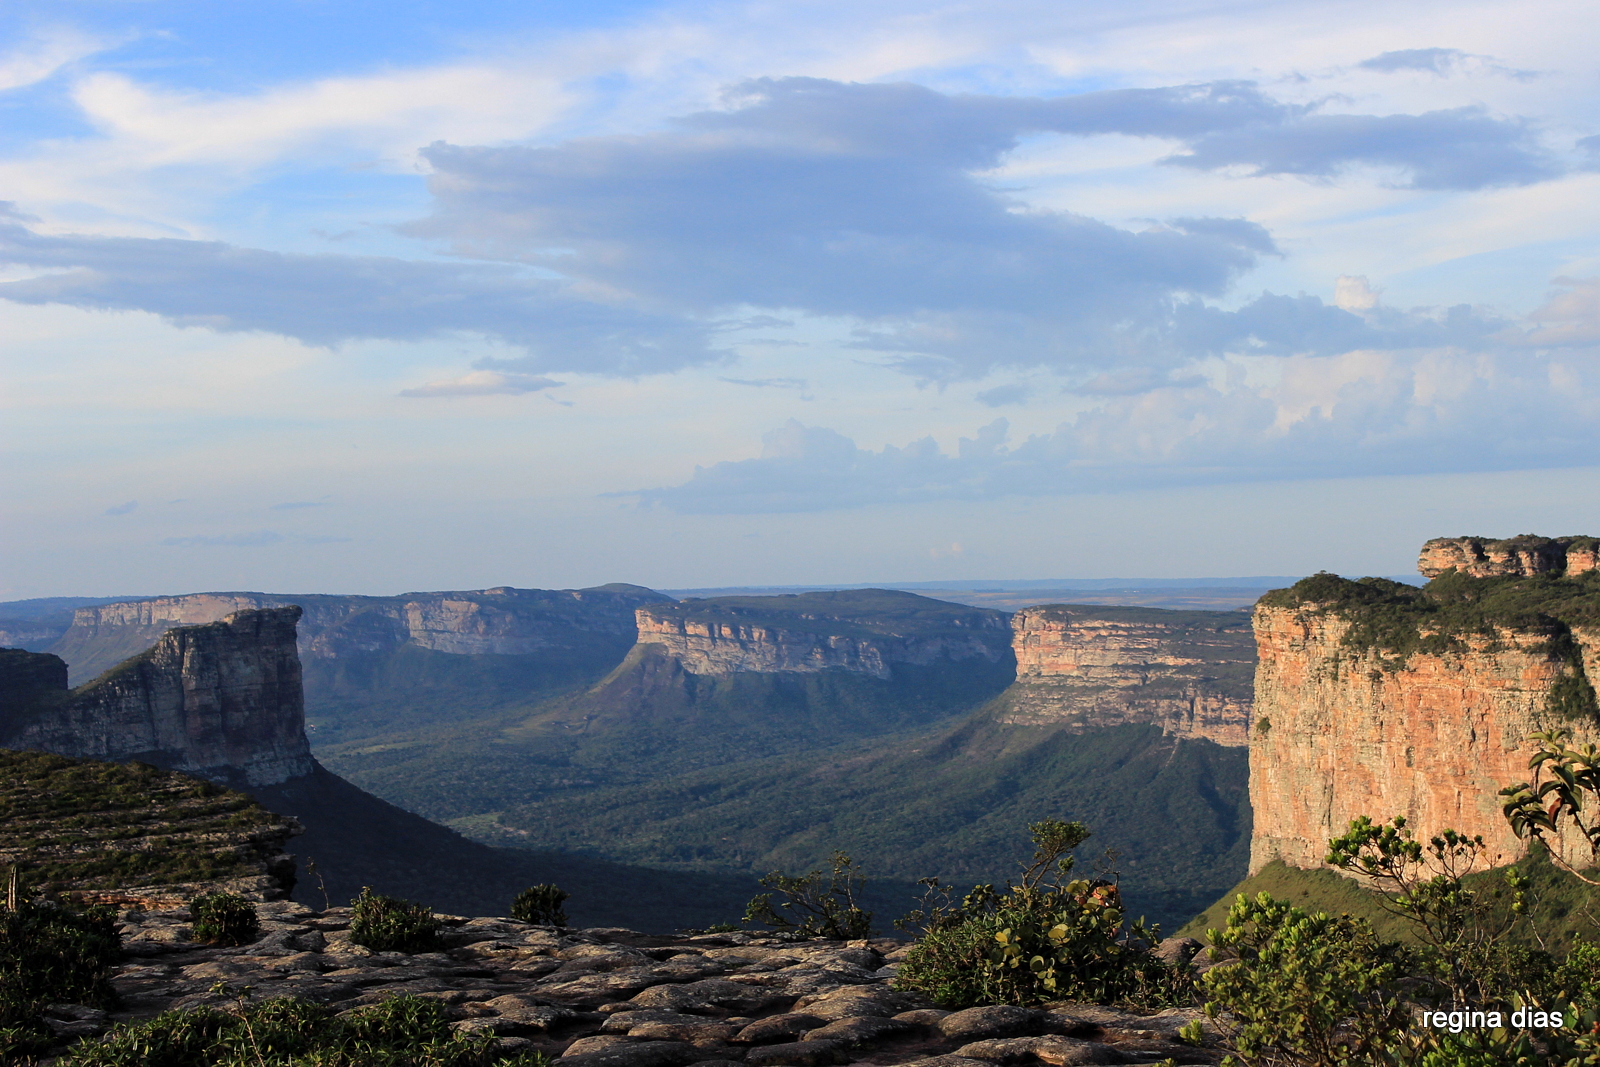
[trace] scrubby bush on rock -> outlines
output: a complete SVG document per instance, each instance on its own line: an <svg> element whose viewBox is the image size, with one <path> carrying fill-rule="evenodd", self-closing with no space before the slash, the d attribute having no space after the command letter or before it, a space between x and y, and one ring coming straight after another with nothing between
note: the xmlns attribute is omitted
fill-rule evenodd
<svg viewBox="0 0 1600 1067"><path fill-rule="evenodd" d="M774 871L760 880L760 884L784 897L775 906L770 892L757 895L748 904L743 921L762 923L797 938L859 939L871 936L872 913L859 908L855 898L865 883L858 866L841 850L833 854L830 874L816 869L801 877Z"/></svg>
<svg viewBox="0 0 1600 1067"><path fill-rule="evenodd" d="M548 1058L532 1052L505 1059L496 1056L492 1034L460 1035L450 1029L445 1006L436 999L402 995L337 1016L326 1007L296 998L276 998L228 1012L205 1008L169 1011L143 1022L119 1026L98 1040L78 1045L60 1064L65 1067L379 1067L548 1067Z"/></svg>
<svg viewBox="0 0 1600 1067"><path fill-rule="evenodd" d="M535 924L565 927L568 920L561 906L571 895L552 884L539 884L524 890L513 899L510 910L510 917L519 921Z"/></svg>
<svg viewBox="0 0 1600 1067"><path fill-rule="evenodd" d="M373 893L370 887L364 887L360 895L353 901L350 931L352 941L375 951L392 951L415 953L435 951L440 947L438 933L440 924L428 907L408 900Z"/></svg>
<svg viewBox="0 0 1600 1067"><path fill-rule="evenodd" d="M215 892L195 897L189 905L192 921L192 936L196 941L219 946L239 946L253 943L259 936L259 922L255 905L238 895L226 892Z"/></svg>
<svg viewBox="0 0 1600 1067"><path fill-rule="evenodd" d="M999 894L990 886L976 886L956 908L934 906L918 914L926 926L925 936L910 951L896 978L896 988L925 993L946 1009L989 1003L1028 1005L1053 1000L1076 999L1108 1003L1119 1000L1166 1002L1183 993L1187 978L1149 953L1160 933L1139 920L1128 925L1115 881L1104 879L1068 879L1075 862L1071 852L1090 836L1082 823L1048 820L1030 826L1036 852L1018 881Z"/></svg>
<svg viewBox="0 0 1600 1067"><path fill-rule="evenodd" d="M107 977L109 968L120 957L120 943L112 910L99 906L80 911L53 902L18 900L15 907L0 906L0 1061L6 1062L48 1046L51 1033L38 1017L42 1008L53 1003L71 1003L103 1007L114 1004L116 997Z"/></svg>

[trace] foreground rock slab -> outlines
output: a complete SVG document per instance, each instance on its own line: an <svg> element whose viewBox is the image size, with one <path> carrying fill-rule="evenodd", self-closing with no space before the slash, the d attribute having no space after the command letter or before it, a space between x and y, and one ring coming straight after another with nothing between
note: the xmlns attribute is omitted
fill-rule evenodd
<svg viewBox="0 0 1600 1067"><path fill-rule="evenodd" d="M857 1064L933 1067L1065 1067L1070 1064L1218 1063L1219 1049L1179 1042L1176 1031L1202 1013L1179 1008L1148 1015L1093 1005L1062 1003L1029 1010L994 1004L948 1013L918 994L895 991L891 983L908 946L895 940L793 941L735 933L672 937L613 928L564 929L493 918L444 917L440 951L417 954L372 951L351 941L349 908L316 912L288 901L258 905L262 934L253 944L226 949L193 943L187 911L126 911L122 917L127 958L112 979L123 1004L108 1013L62 1006L52 1015L62 1040L88 1039L119 1022L147 1018L170 1008L222 1007L287 995L345 1010L408 993L444 1002L458 1030L492 1033L504 1052L539 1051L559 1060L559 1067L818 1067Z"/></svg>

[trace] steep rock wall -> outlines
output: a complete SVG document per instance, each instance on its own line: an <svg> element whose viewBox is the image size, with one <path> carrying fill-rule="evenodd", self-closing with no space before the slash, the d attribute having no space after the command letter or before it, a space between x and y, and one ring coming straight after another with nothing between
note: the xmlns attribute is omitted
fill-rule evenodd
<svg viewBox="0 0 1600 1067"><path fill-rule="evenodd" d="M1418 571L1431 579L1449 570L1473 577L1526 576L1547 573L1561 573L1570 577L1600 569L1600 540L1592 537L1571 537L1549 538L1536 535L1522 535L1507 539L1493 539L1478 537L1436 538L1425 543L1419 556Z"/></svg>
<svg viewBox="0 0 1600 1067"><path fill-rule="evenodd" d="M152 646L170 628L215 622L237 611L296 605L303 609L299 640L300 653L305 662L339 660L408 646L462 655L517 655L575 647L594 634L626 640L633 636L634 609L641 604L671 599L641 587L620 585L578 590L532 590L498 587L481 591L424 593L387 597L238 593L208 593L156 598L79 608L71 625L49 649L70 663L74 682L81 682Z"/></svg>
<svg viewBox="0 0 1600 1067"><path fill-rule="evenodd" d="M1482 835L1492 852L1509 861L1524 851L1502 817L1498 789L1528 779L1529 734L1558 726L1575 728L1580 739L1595 739L1594 726L1556 719L1546 708L1551 686L1573 669L1568 659L1551 650L1548 634L1509 630L1465 636L1458 651L1411 653L1400 666L1379 650L1346 643L1352 619L1311 604L1283 607L1258 605L1254 618L1260 660L1256 678L1256 724L1250 739L1250 793L1254 816L1250 871L1255 873L1276 857L1300 868L1320 868L1330 838L1344 832L1350 820L1363 814L1377 821L1404 814L1422 840L1448 826L1468 835ZM1586 669L1596 663L1598 633L1575 627ZM1574 860L1589 853L1569 840L1561 847Z"/></svg>
<svg viewBox="0 0 1600 1067"><path fill-rule="evenodd" d="M638 608L636 619L639 643L659 649L694 675L728 675L740 673L808 673L839 670L889 680L896 665L928 666L969 661L995 664L1011 657L1005 615L991 610L961 607L910 595L865 590L898 607L902 598L937 606L938 616L905 622L888 613L877 619L867 610L829 614L814 609L804 598L732 598ZM753 609L743 601L762 602ZM784 601L803 601L793 607Z"/></svg>
<svg viewBox="0 0 1600 1067"><path fill-rule="evenodd" d="M1132 723L1153 723L1171 736L1207 739L1226 746L1246 746L1252 705L1251 677L1255 658L1254 642L1242 615L1228 612L1171 612L1153 609L1050 605L1020 610L1012 618L1018 679L1003 698L996 716L999 722L1023 725L1062 723L1084 729Z"/></svg>
<svg viewBox="0 0 1600 1067"><path fill-rule="evenodd" d="M5 748L40 750L66 756L115 761L135 759L217 781L248 786L269 785L311 772L313 765L305 734L300 664L295 644L299 607L240 610L217 622L169 630L149 649L86 686L35 705L3 723Z"/></svg>

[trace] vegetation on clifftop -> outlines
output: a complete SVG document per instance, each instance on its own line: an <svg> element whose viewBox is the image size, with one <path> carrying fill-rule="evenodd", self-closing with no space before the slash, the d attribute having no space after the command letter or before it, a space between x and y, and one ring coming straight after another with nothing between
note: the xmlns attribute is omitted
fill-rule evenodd
<svg viewBox="0 0 1600 1067"><path fill-rule="evenodd" d="M1342 643L1355 651L1380 653L1389 669L1400 669L1414 653L1437 654L1465 651L1471 638L1489 641L1492 648L1508 631L1545 638L1547 654L1570 665L1568 673L1551 689L1549 709L1565 719L1600 715L1592 685L1585 676L1573 627L1600 627L1600 571L1571 578L1556 574L1476 578L1449 571L1420 588L1381 578L1347 579L1325 572L1303 579L1290 588L1268 592L1259 603L1263 606L1337 615L1350 622Z"/></svg>

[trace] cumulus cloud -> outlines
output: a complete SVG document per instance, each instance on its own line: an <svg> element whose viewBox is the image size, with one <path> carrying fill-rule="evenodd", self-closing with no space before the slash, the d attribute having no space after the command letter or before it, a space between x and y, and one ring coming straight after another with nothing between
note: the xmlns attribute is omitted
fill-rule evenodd
<svg viewBox="0 0 1600 1067"><path fill-rule="evenodd" d="M561 385L560 381L541 376L485 370L477 370L457 378L432 382L419 387L402 390L398 395L408 397L453 397L499 395L521 395Z"/></svg>
<svg viewBox="0 0 1600 1067"><path fill-rule="evenodd" d="M1030 394L1030 390L1026 385L1019 383L1012 383L981 391L974 396L981 403L990 407L996 407L1012 404L1019 404L1024 402Z"/></svg>
<svg viewBox="0 0 1600 1067"><path fill-rule="evenodd" d="M477 332L527 349L528 357L501 365L520 371L583 371L624 375L668 371L718 358L698 325L682 317L583 298L566 283L528 277L514 266L416 261L384 257L289 254L204 241L36 233L12 210L0 216L0 261L50 271L32 278L0 284L0 298L28 304L63 304L86 309L150 311L177 325L232 331L268 331L326 347L357 339L415 340L457 331Z"/></svg>
<svg viewBox="0 0 1600 1067"><path fill-rule="evenodd" d="M767 435L762 457L703 466L682 484L642 492L643 502L687 513L753 513L819 511L895 502L962 500L1276 479L1561 467L1586 462L1600 443L1600 363L1592 352L1567 358L1508 351L1497 356L1448 350L1403 353L1360 351L1329 359L1294 357L1272 361L1270 382L1252 384L1244 373L1109 396L1048 433L1012 443L1005 419L989 423L949 454L931 438L867 450L834 430L791 422Z"/></svg>

